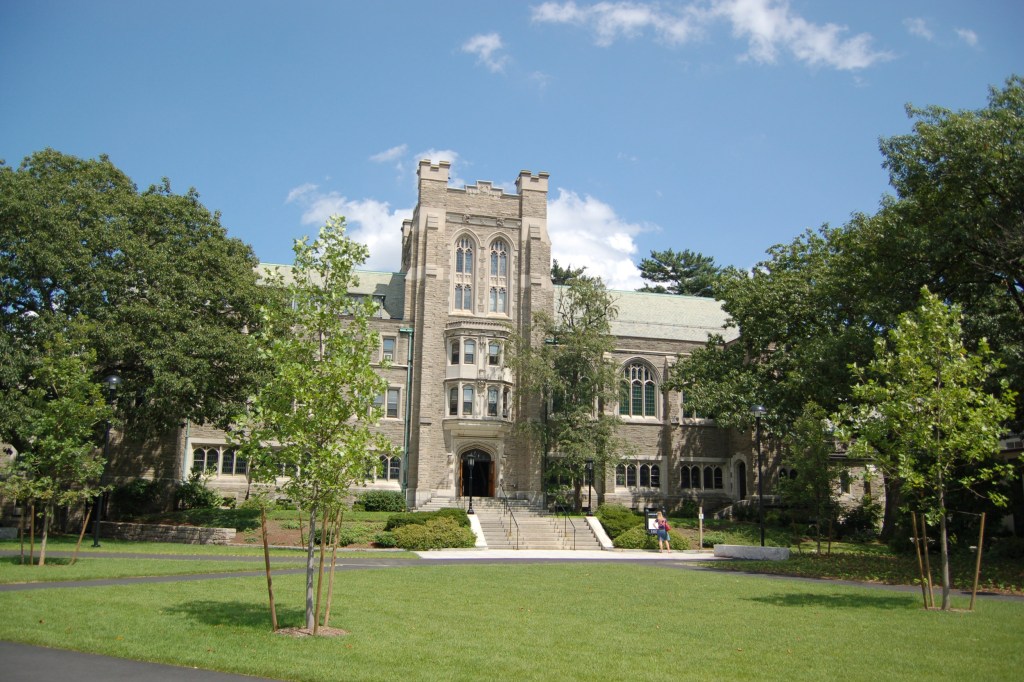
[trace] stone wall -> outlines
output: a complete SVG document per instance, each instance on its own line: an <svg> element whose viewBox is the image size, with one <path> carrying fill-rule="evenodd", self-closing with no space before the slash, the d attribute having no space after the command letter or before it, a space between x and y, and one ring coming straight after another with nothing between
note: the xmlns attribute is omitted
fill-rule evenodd
<svg viewBox="0 0 1024 682"><path fill-rule="evenodd" d="M109 522L100 522L100 533L101 537L125 540L193 544L202 544L225 545L230 543L236 535L236 530L232 528L206 528L187 526L182 526Z"/></svg>

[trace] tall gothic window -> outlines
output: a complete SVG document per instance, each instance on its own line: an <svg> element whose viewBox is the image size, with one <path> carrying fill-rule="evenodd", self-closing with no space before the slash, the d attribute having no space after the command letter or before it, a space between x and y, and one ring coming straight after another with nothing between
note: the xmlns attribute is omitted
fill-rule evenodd
<svg viewBox="0 0 1024 682"><path fill-rule="evenodd" d="M473 279L473 258L474 250L473 241L468 237L460 237L455 244L454 293L453 310L458 311L471 311L473 307L472 285Z"/></svg>
<svg viewBox="0 0 1024 682"><path fill-rule="evenodd" d="M620 415L636 417L657 417L657 403L658 387L654 379L654 373L647 365L641 362L633 362L625 367L620 391L619 410Z"/></svg>
<svg viewBox="0 0 1024 682"><path fill-rule="evenodd" d="M490 313L508 314L508 283L509 261L508 248L505 240L499 239L492 243L490 252L489 291L489 309Z"/></svg>

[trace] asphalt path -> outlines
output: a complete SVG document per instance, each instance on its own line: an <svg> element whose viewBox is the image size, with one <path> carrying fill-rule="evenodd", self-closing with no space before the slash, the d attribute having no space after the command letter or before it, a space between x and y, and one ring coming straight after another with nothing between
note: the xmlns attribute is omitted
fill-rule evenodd
<svg viewBox="0 0 1024 682"><path fill-rule="evenodd" d="M12 682L43 679L65 679L71 674L77 682L98 682L123 680L221 682L268 679L153 663L0 641L0 680ZM419 553L420 560L392 557L349 559L339 555L336 570L357 570L457 564L562 563L583 561L624 562L635 564L651 564L667 569L716 570L705 566L695 566L694 562L714 561L714 557L705 552L675 552L668 554L640 551L607 551L581 552L563 551L445 550ZM10 584L0 585L0 592L227 579L264 576L264 569L250 571L57 582ZM135 558L195 561L249 561L262 564L263 556L235 557L200 555L163 555L117 552L89 553L90 558ZM920 587L794 577L730 571L730 573L768 579L837 584L896 592L920 592ZM1024 597L980 593L977 598L1024 602ZM275 575L301 574L305 568L272 569ZM0 557L18 555L18 551L0 551ZM296 559L277 557L276 562ZM71 556L61 552L49 556Z"/></svg>

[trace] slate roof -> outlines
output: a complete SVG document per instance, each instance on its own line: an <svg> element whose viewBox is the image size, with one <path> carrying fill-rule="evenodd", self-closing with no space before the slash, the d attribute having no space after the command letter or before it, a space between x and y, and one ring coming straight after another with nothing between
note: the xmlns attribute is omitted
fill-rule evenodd
<svg viewBox="0 0 1024 682"><path fill-rule="evenodd" d="M628 337L682 341L705 343L711 334L720 334L727 342L737 339L740 332L734 327L725 328L729 315L721 308L721 302L710 298L629 291L609 290L618 310L618 317L612 324L612 334L619 337ZM560 295L564 287L556 287L556 297Z"/></svg>
<svg viewBox="0 0 1024 682"><path fill-rule="evenodd" d="M354 294L375 296L383 299L384 308L380 317L384 319L402 319L404 307L404 291L405 273L384 272L357 270L355 273L360 283L349 292ZM258 271L261 275L266 272L275 272L282 275L286 283L290 281L291 265L261 263L258 267Z"/></svg>

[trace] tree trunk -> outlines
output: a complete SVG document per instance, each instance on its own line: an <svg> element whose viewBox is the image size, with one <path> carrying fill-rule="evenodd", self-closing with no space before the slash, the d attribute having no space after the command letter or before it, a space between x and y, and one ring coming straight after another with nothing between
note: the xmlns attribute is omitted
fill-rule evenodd
<svg viewBox="0 0 1024 682"><path fill-rule="evenodd" d="M262 535L265 563L270 611L272 627L272 631L276 632L278 628L278 623L272 582L267 529L266 507L261 505L261 517Z"/></svg>
<svg viewBox="0 0 1024 682"><path fill-rule="evenodd" d="M336 562L336 555L338 546L340 539L340 530L343 517L343 508L339 505L335 520L334 526L335 530L332 545L332 551L328 584L328 591L323 622L324 627L328 627L331 613Z"/></svg>
<svg viewBox="0 0 1024 682"><path fill-rule="evenodd" d="M899 517L900 498L899 491L900 489L899 482L889 475L883 474L883 484L885 492L885 502L882 527L879 538L883 542L889 542L894 536L897 529L897 525Z"/></svg>
<svg viewBox="0 0 1024 682"><path fill-rule="evenodd" d="M315 546L316 506L311 503L309 513L309 530L307 540L306 592L305 609L305 626L311 633L314 629L315 625L314 602L313 594L314 594L313 582L315 570Z"/></svg>
<svg viewBox="0 0 1024 682"><path fill-rule="evenodd" d="M87 502L83 505L84 509L84 517L82 525L76 544L71 561L71 565L74 565L77 561L79 551L91 517L92 505Z"/></svg>
<svg viewBox="0 0 1024 682"><path fill-rule="evenodd" d="M319 545L319 558L317 574L314 613L314 618L313 635L318 634L320 623L320 612L323 581L327 538L331 530L328 521L329 508L324 504L323 517L321 521L321 536Z"/></svg>
<svg viewBox="0 0 1024 682"><path fill-rule="evenodd" d="M44 566L45 564L46 547L47 543L49 526L53 515L53 503L48 501L44 507L43 515L43 522L41 542L40 547L39 566Z"/></svg>
<svg viewBox="0 0 1024 682"><path fill-rule="evenodd" d="M942 610L949 610L950 606L950 574L946 511L945 505L942 475L940 470L938 477L938 497L940 513L940 545L942 570Z"/></svg>

